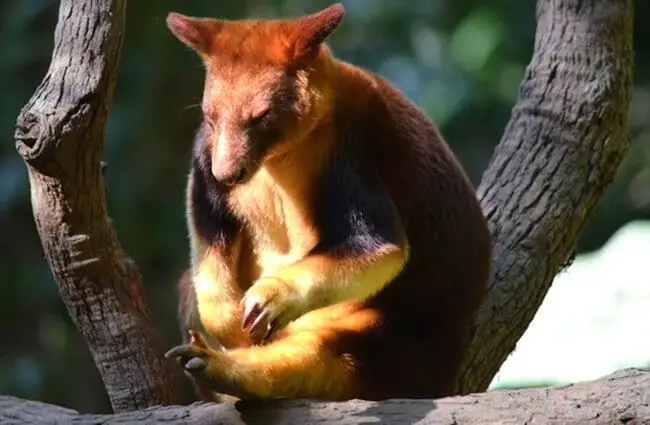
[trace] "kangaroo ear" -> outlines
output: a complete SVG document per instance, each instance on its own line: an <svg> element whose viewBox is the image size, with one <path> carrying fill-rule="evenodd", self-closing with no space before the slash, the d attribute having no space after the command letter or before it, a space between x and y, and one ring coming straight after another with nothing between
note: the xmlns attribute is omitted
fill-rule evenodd
<svg viewBox="0 0 650 425"><path fill-rule="evenodd" d="M325 40L337 27L343 19L345 11L344 6L340 3L336 3L321 11L295 19L293 23L294 57L297 59L308 57L317 52L318 48Z"/></svg>
<svg viewBox="0 0 650 425"><path fill-rule="evenodd" d="M170 31L184 44L191 49L204 54L209 53L210 48L215 35L219 32L223 25L221 21L211 18L199 18L187 16L173 12L166 17L166 23Z"/></svg>

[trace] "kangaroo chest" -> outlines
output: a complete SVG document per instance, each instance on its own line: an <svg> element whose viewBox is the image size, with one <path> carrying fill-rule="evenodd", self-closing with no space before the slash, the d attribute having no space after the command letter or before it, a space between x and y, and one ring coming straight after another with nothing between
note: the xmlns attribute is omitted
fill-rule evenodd
<svg viewBox="0 0 650 425"><path fill-rule="evenodd" d="M229 198L229 203L232 210L242 221L250 243L248 248L251 252L241 254L253 255L261 275L271 274L276 270L292 263L303 257L316 243L317 235L311 222L305 200L300 197L296 190L286 189L279 185L261 170L250 182L234 189Z"/></svg>

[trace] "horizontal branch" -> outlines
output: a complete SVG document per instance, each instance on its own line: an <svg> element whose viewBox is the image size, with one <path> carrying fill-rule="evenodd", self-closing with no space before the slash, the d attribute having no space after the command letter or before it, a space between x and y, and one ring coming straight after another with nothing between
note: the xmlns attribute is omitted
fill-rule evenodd
<svg viewBox="0 0 650 425"><path fill-rule="evenodd" d="M502 390L436 400L389 400L382 402L371 402L358 400L336 403L328 403L303 400L287 400L265 405L238 402L221 404L198 403L188 406L158 406L139 411L105 415L81 415L76 411L48 404L5 396L0 396L0 423L33 423L36 418L39 423L112 424L122 423L151 424L155 423L196 425L223 424L284 424L360 424L365 423L438 425L489 424L629 424L650 423L650 369L626 369L595 381L555 387L514 390Z"/></svg>

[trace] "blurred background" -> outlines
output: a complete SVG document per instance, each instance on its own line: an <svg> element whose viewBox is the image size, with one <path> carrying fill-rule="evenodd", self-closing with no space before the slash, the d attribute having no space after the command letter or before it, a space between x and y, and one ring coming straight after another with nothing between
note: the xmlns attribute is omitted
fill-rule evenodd
<svg viewBox="0 0 650 425"><path fill-rule="evenodd" d="M184 218L184 190L192 134L198 123L203 72L198 58L171 36L163 22L168 11L229 18L258 17L283 17L314 12L331 4L329 0L160 0L128 2L126 33L114 104L111 109L104 160L108 163L109 210L122 245L140 267L145 279L147 300L168 347L180 340L176 319L175 281L189 260ZM347 16L329 43L338 56L386 76L434 118L476 185L502 135L532 51L535 28L535 0L477 0L344 0ZM650 346L634 347L632 341L613 342L622 331L650 321L650 287L642 253L650 252L650 231L645 220L650 217L650 48L650 25L637 25L635 36L636 61L634 99L630 127L632 145L614 184L608 189L579 240L579 257L574 266L559 276L541 311L492 386L514 387L594 378L621 366L650 364ZM0 8L0 120L0 248L0 393L45 401L88 412L110 412L110 406L88 350L67 315L43 255L31 213L26 170L13 145L15 118L47 71L50 58L59 2L54 0L2 0ZM650 2L637 2L636 17L650 14ZM588 359L596 366L578 375L569 373ZM608 255L600 249L615 234L620 236ZM579 335L582 347L595 347L590 351L578 351L568 344L577 343ZM595 307L592 313L577 311L576 305ZM633 301L644 308L631 309L624 303ZM572 323L574 334L559 336ZM598 350L606 345L626 349ZM621 351L635 353L621 360Z"/></svg>

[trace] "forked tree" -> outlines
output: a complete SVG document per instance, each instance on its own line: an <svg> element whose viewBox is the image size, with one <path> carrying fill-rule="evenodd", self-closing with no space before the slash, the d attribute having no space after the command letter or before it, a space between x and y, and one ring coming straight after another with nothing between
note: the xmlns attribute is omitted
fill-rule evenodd
<svg viewBox="0 0 650 425"><path fill-rule="evenodd" d="M112 99L123 37L126 0L61 0L51 65L40 86L19 114L15 136L17 149L28 168L34 216L46 256L70 316L88 344L116 414L103 420L163 420L181 423L238 423L236 416L249 415L258 423L308 423L340 420L347 414L366 422L370 416L397 423L464 423L534 419L547 424L552 418L599 423L650 421L650 373L632 369L603 380L561 388L501 391L440 400L324 403L304 401L284 401L250 411L232 404L158 407L143 413L135 410L180 402L170 363L163 358L163 348L142 295L140 273L121 248L107 214L102 166L105 126ZM477 190L494 238L493 276L486 299L478 315L457 387L459 395L484 391L533 318L556 274L571 260L580 230L608 184L612 181L628 145L628 120L632 86L633 52L632 40L633 0L538 0L535 45L509 123ZM29 420L34 413L54 421L73 417L76 412L8 397L0 397L0 416ZM81 422L96 420L95 416L76 417Z"/></svg>

